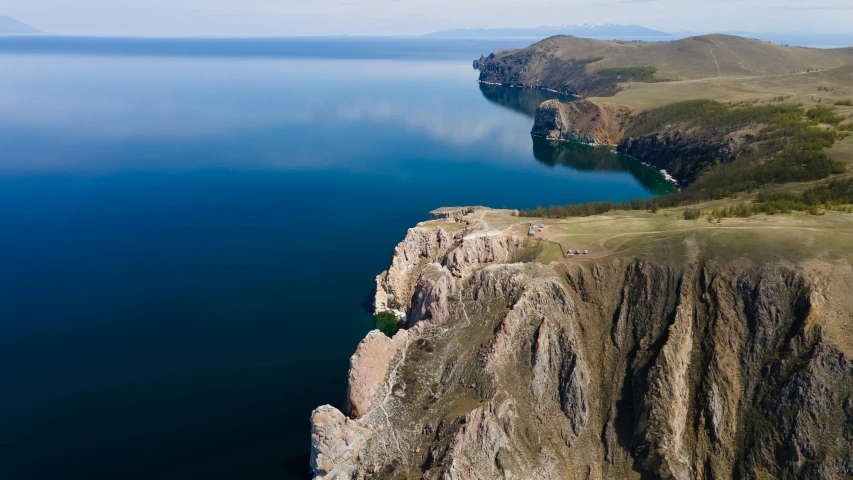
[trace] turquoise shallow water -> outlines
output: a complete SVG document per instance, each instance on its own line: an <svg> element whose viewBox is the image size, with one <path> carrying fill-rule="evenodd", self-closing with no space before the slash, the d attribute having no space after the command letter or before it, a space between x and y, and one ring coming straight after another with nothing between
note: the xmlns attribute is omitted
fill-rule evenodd
<svg viewBox="0 0 853 480"><path fill-rule="evenodd" d="M0 444L0 479L277 479L306 477L310 411L319 404L342 404L348 358L371 325L370 306L374 277L387 266L394 245L433 208L449 205L533 207L543 204L646 197L667 188L658 173L608 151L531 139L532 113L544 93L478 85L469 61L500 46L490 42L418 42L270 40L210 41L156 41L154 45L107 39L33 40L34 45L0 38L0 178Z"/></svg>

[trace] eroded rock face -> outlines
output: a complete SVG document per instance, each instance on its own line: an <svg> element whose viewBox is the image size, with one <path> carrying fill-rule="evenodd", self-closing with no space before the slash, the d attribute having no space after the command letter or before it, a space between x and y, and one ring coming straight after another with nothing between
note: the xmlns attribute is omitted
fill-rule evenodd
<svg viewBox="0 0 853 480"><path fill-rule="evenodd" d="M684 437L690 401L690 393L688 373L694 341L693 330L695 311L692 292L693 276L689 273L681 282L681 290L673 324L668 328L668 337L648 375L648 390L642 401L641 412L637 426L641 431L641 449L646 455L643 460L646 468L661 478L672 478L678 480L687 480L693 477L687 453L684 448ZM711 408L716 409L721 406L712 403Z"/></svg>
<svg viewBox="0 0 853 480"><path fill-rule="evenodd" d="M359 469L358 463L360 453L372 435L371 430L361 426L355 421L346 417L336 408L327 405L318 408L311 414L312 431L311 435L312 453L310 462L316 479L326 479L331 480L349 478Z"/></svg>
<svg viewBox="0 0 853 480"><path fill-rule="evenodd" d="M442 228L428 228L418 227L409 230L405 240L397 246L393 255L390 268L376 278L377 288L374 305L375 312L392 311L409 326L413 326L427 315L432 315L430 309L443 312L442 302L433 305L434 301L444 299L453 287L453 279L443 278L443 268L457 278L464 276L466 272L486 264L497 262L508 262L523 245L523 239L513 236L496 235L492 232L482 232L476 213L487 209L491 215L518 215L516 210L491 210L480 207L466 207L431 212L431 218L468 226L463 232L453 234ZM410 311L413 307L415 318L409 320Z"/></svg>
<svg viewBox="0 0 853 480"><path fill-rule="evenodd" d="M410 312L407 318L406 326L410 328L422 321L429 321L440 325L449 316L449 305L448 296L452 294L455 284L449 270L437 263L427 265L414 290Z"/></svg>
<svg viewBox="0 0 853 480"><path fill-rule="evenodd" d="M358 418L368 411L374 404L387 373L390 362L406 339L408 332L402 330L392 339L375 329L360 343L355 353L351 358L351 364L349 374L349 385L347 399L347 406L348 414L353 418Z"/></svg>
<svg viewBox="0 0 853 480"><path fill-rule="evenodd" d="M511 261L513 256L522 246L524 240L515 236L491 235L473 235L462 240L457 247L448 254L443 263L454 276L461 277L468 271L483 265L498 262L504 263Z"/></svg>
<svg viewBox="0 0 853 480"><path fill-rule="evenodd" d="M502 465L498 457L502 450L506 451L512 448L511 441L507 433L514 419L514 406L509 398L503 397L475 409L464 417L464 427L458 431L453 439L451 448L447 455L439 477L443 480L462 480L478 478L501 478L507 473L506 466ZM523 476L524 472L517 471L515 475Z"/></svg>
<svg viewBox="0 0 853 480"><path fill-rule="evenodd" d="M377 289L375 297L375 312L394 311L401 319L406 316L414 287L424 266L442 259L454 244L453 236L446 230L439 228L414 228L409 230L405 239L395 249L389 269L376 277Z"/></svg>
<svg viewBox="0 0 853 480"><path fill-rule="evenodd" d="M637 258L615 258L558 267L504 261L498 246L515 245L509 234L491 235L468 216L471 226L440 255L411 269L416 278L403 305L415 326L391 340L371 333L354 356L350 392L357 415L352 420L327 407L315 413L312 463L318 478L533 479L767 479L845 479L853 470L853 365L829 330L846 332L853 319L826 298L839 282L836 265L806 271L801 266L710 260L685 239L685 256L658 264Z"/></svg>
<svg viewBox="0 0 853 480"><path fill-rule="evenodd" d="M748 134L735 134L722 136L717 133L703 132L689 126L673 125L658 132L637 137L622 138L618 147L619 151L629 155L644 163L660 169L664 169L684 184L690 183L700 176L705 170L716 163L727 163L733 161L741 151L741 146L746 143L745 138Z"/></svg>
<svg viewBox="0 0 853 480"><path fill-rule="evenodd" d="M525 49L495 52L477 61L476 66L480 71L480 82L530 88L544 88L558 92L586 97L600 97L616 95L621 89L620 83L631 80L617 76L598 73L594 67L596 57L614 54L613 49L620 47L602 42L595 44L595 40L581 39L573 39L572 43L581 43L573 46L563 45L567 37L552 37ZM569 55L564 58L559 52ZM567 46L572 53L565 49Z"/></svg>
<svg viewBox="0 0 853 480"><path fill-rule="evenodd" d="M467 216L475 211L475 207L459 207L455 208L446 208L435 210L430 212L430 220L442 220L454 223L464 223Z"/></svg>
<svg viewBox="0 0 853 480"><path fill-rule="evenodd" d="M629 107L605 103L595 103L588 100L580 100L569 103L563 103L556 100L548 100L540 105L537 110L534 124L531 134L551 139L576 141L591 144L616 145L621 141L631 121L636 114L636 110Z"/></svg>

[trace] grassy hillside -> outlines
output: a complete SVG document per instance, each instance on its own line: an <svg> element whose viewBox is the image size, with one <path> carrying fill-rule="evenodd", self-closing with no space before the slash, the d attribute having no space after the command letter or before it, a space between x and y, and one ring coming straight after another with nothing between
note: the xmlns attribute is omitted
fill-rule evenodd
<svg viewBox="0 0 853 480"><path fill-rule="evenodd" d="M688 234L700 234L719 241L717 246L725 248L710 250L725 260L746 255L755 261L766 256L796 263L806 257L830 262L842 258L853 259L853 215L829 209L821 215L811 215L805 212L794 212L782 215L759 215L708 220L709 215L716 209L727 208L742 204L744 200L723 200L696 205L702 214L696 219L685 219L684 208L662 209L655 213L643 211L612 211L606 214L560 219L544 217L509 217L487 216L483 219L494 229L502 229L508 233L524 236L531 221L545 225L544 231L536 238L561 245L565 249L589 250L590 254L567 258L549 259L553 261L568 262L590 261L619 254L639 255L643 254L666 255L666 239L683 237ZM784 246L802 245L804 236L830 240L833 247L805 252L799 249ZM761 235L762 241L750 240L749 235ZM783 245L777 249L767 248L768 243Z"/></svg>
<svg viewBox="0 0 853 480"><path fill-rule="evenodd" d="M730 102L759 100L767 102L776 101L780 98L789 103L828 104L853 99L853 65L823 70L790 74L696 79L663 83L626 83L621 85L622 89L612 96L595 98L595 100L626 105L642 109L651 108L680 101L707 99Z"/></svg>
<svg viewBox="0 0 853 480"><path fill-rule="evenodd" d="M853 65L853 49L819 49L781 46L757 40L727 35L708 35L661 43L604 41L571 37L552 37L524 49L495 52L486 62L504 67L504 75L515 65L524 68L518 79L521 83L530 86L558 81L561 72L583 59L596 60L585 64L586 72L592 74L610 69L639 68L654 67L657 79L681 80L790 74Z"/></svg>
<svg viewBox="0 0 853 480"><path fill-rule="evenodd" d="M606 41L555 36L524 49L498 52L480 61L481 80L492 82L578 93L600 108L586 108L589 112L605 111L615 105L631 107L635 112L629 121L602 125L595 137L596 143L619 143L618 149L649 165L667 170L685 187L684 191L659 202L660 206L689 204L792 182L803 182L850 176L853 159L853 48L827 49L789 47L728 35L711 35L658 43ZM590 121L602 119L604 115L570 112L559 117L569 135ZM534 127L534 132L549 131Z"/></svg>

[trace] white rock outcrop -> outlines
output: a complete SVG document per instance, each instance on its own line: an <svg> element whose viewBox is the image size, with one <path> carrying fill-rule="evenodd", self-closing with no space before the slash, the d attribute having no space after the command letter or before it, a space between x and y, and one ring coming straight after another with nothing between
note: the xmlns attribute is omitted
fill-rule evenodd
<svg viewBox="0 0 853 480"><path fill-rule="evenodd" d="M351 478L358 469L358 462L361 451L372 436L371 430L360 425L354 420L348 418L336 408L327 405L317 408L311 415L312 430L311 435L312 452L310 460L310 464L317 480L334 480Z"/></svg>

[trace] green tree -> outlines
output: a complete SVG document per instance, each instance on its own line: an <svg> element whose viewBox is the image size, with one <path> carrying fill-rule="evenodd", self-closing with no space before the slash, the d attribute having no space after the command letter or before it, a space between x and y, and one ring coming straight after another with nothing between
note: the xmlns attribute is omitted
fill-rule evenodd
<svg viewBox="0 0 853 480"><path fill-rule="evenodd" d="M392 337L400 330L402 323L395 313L388 311L378 313L374 317L375 323L375 327L387 336Z"/></svg>

